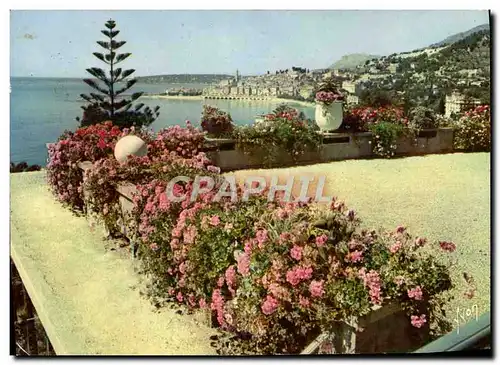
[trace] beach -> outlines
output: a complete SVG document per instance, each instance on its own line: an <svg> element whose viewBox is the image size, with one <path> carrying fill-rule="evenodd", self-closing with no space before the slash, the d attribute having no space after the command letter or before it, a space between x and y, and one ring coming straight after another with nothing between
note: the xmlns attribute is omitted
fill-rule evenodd
<svg viewBox="0 0 500 365"><path fill-rule="evenodd" d="M208 100L232 100L248 102L257 103L286 103L295 104L307 107L313 107L316 105L314 103L310 102L272 97L268 97L264 99L238 98L227 97L229 99L222 99L206 98L201 95L196 96L174 95L166 95L155 94L151 95L144 95L140 98L156 99L175 100L197 101Z"/></svg>

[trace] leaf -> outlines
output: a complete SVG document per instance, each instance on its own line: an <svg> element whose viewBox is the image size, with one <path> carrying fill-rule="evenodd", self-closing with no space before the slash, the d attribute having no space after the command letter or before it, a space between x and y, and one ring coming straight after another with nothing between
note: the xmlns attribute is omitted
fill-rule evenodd
<svg viewBox="0 0 500 365"><path fill-rule="evenodd" d="M112 40L111 43L111 48L112 50L116 50L123 46L125 43L126 45L126 41L117 41L119 42Z"/></svg>
<svg viewBox="0 0 500 365"><path fill-rule="evenodd" d="M101 33L102 33L106 36L110 38L112 38L111 33L107 30L102 30Z"/></svg>
<svg viewBox="0 0 500 365"><path fill-rule="evenodd" d="M108 20L105 24L106 27L111 30L116 26L116 22L114 20L110 19L111 20Z"/></svg>
<svg viewBox="0 0 500 365"><path fill-rule="evenodd" d="M127 81L126 85L121 89L115 92L115 95L118 95L126 91L132 87L137 81L136 79L132 79L132 80Z"/></svg>
<svg viewBox="0 0 500 365"><path fill-rule="evenodd" d="M115 30L111 32L111 37L113 38L117 36L120 32L121 31Z"/></svg>
<svg viewBox="0 0 500 365"><path fill-rule="evenodd" d="M108 63L109 62L105 61L104 56L102 53L94 52L93 55L97 58L104 62Z"/></svg>
<svg viewBox="0 0 500 365"><path fill-rule="evenodd" d="M134 109L136 112L140 110L144 105L144 103L140 103L136 105Z"/></svg>
<svg viewBox="0 0 500 365"><path fill-rule="evenodd" d="M121 79L122 80L131 75L131 74L135 72L135 70L133 69L128 69L130 70L126 70L122 72L122 76Z"/></svg>
<svg viewBox="0 0 500 365"><path fill-rule="evenodd" d="M100 45L102 47L107 50L109 50L110 46L110 43L103 41L97 41L96 43Z"/></svg>
<svg viewBox="0 0 500 365"><path fill-rule="evenodd" d="M133 93L131 97L131 101L134 101L140 98L143 94L143 92L135 92L137 93Z"/></svg>
<svg viewBox="0 0 500 365"><path fill-rule="evenodd" d="M92 98L87 95L83 94L80 94L80 97L85 100L89 102L92 102L93 101Z"/></svg>
<svg viewBox="0 0 500 365"><path fill-rule="evenodd" d="M118 63L124 60L130 56L132 54L130 53L126 53L122 54L118 54L118 55L116 59L116 63Z"/></svg>
<svg viewBox="0 0 500 365"><path fill-rule="evenodd" d="M90 93L91 96L95 99L102 102L104 101L104 97L103 97L100 95L94 93Z"/></svg>
<svg viewBox="0 0 500 365"><path fill-rule="evenodd" d="M121 74L122 70L121 68L118 68L113 71L113 73L112 75L110 71L110 73L112 77L115 81L118 79Z"/></svg>

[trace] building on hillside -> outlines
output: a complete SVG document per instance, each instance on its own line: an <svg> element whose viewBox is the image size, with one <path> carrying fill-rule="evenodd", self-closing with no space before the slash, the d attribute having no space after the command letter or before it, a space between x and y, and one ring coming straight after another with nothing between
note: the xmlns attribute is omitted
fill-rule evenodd
<svg viewBox="0 0 500 365"><path fill-rule="evenodd" d="M478 100L467 98L464 95L454 91L451 95L446 95L445 102L445 116L450 117L454 113L459 113L470 106L479 105L480 101Z"/></svg>
<svg viewBox="0 0 500 365"><path fill-rule="evenodd" d="M397 71L397 66L399 65L395 64L389 64L388 68L387 66L388 71L392 74L395 74Z"/></svg>
<svg viewBox="0 0 500 365"><path fill-rule="evenodd" d="M355 105L359 104L359 97L356 95L352 94L348 94L346 99L346 103L349 105Z"/></svg>
<svg viewBox="0 0 500 365"><path fill-rule="evenodd" d="M342 83L342 89L344 89L351 94L353 94L357 95L361 92L362 88L360 83L359 82L345 81L343 82Z"/></svg>

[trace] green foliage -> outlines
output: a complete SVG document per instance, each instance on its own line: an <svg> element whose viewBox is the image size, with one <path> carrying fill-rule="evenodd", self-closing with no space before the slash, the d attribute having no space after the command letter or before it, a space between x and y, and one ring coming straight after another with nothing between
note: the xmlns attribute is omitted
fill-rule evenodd
<svg viewBox="0 0 500 365"><path fill-rule="evenodd" d="M317 151L321 144L321 136L317 131L317 127L313 125L310 121L300 119L298 111L294 109L291 111L286 111L273 114L267 115L264 121L250 126L243 126L235 128L232 138L236 139L236 147L249 156L253 163L262 164L267 167L279 165L283 166L297 161L304 153L309 152Z"/></svg>
<svg viewBox="0 0 500 365"><path fill-rule="evenodd" d="M109 67L109 76L103 69L92 67L86 70L93 78L83 79L85 83L98 92L79 95L90 104L82 107L84 111L82 119L77 118L81 127L97 124L106 121L112 121L114 125L123 128L149 126L159 115L159 106L155 107L153 110L141 103L134 105L132 104L142 96L143 92L134 92L128 99L122 95L134 86L138 80L128 78L136 71L132 69L124 70L116 66L128 58L132 53L116 53L127 42L115 40L120 31L115 30L116 24L112 19L105 23L106 29L100 32L107 37L107 41L97 41L98 45L104 49L107 53L94 52L93 55Z"/></svg>
<svg viewBox="0 0 500 365"><path fill-rule="evenodd" d="M360 99L360 103L362 106L381 107L385 107L390 106L395 104L394 95L390 92L386 90L378 88L369 88L371 89L366 89L361 92Z"/></svg>
<svg viewBox="0 0 500 365"><path fill-rule="evenodd" d="M412 129L416 130L425 129L432 129L440 127L433 111L431 109L421 106L417 107L412 109L409 114L409 124L408 126Z"/></svg>
<svg viewBox="0 0 500 365"><path fill-rule="evenodd" d="M403 135L404 129L402 125L383 121L382 122L370 125L369 128L370 132L372 132L372 142L371 140L372 148L374 153L380 156L389 158L394 156L395 152L397 148L397 141L399 137Z"/></svg>

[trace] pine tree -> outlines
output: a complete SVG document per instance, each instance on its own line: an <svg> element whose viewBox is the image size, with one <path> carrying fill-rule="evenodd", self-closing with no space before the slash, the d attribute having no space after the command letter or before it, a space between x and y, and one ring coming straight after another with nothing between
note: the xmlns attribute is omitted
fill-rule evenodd
<svg viewBox="0 0 500 365"><path fill-rule="evenodd" d="M106 29L100 31L107 37L107 41L97 41L98 45L105 49L108 53L93 52L94 56L109 66L109 77L102 68L93 67L85 70L95 78L82 80L88 85L99 92L79 95L90 104L82 107L84 111L82 119L76 118L82 127L110 120L116 125L123 128L134 126L138 127L150 125L159 115L159 105L152 110L148 107L143 108L144 103L138 103L133 108L133 103L142 96L144 92L135 92L129 98L123 97L124 93L136 84L137 79L129 78L135 71L134 69L123 70L117 65L127 59L132 54L115 52L127 42L115 40L120 31L115 29L116 25L115 21L110 20L105 23Z"/></svg>

